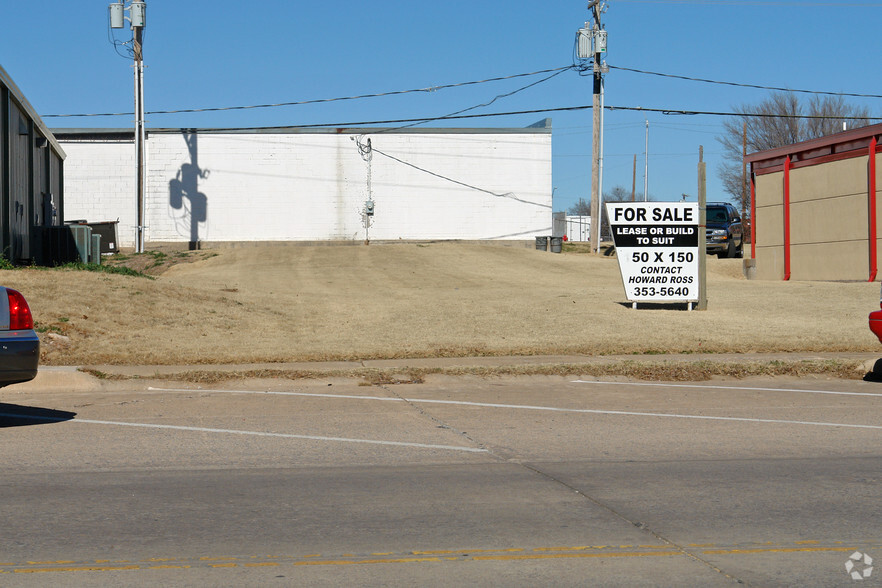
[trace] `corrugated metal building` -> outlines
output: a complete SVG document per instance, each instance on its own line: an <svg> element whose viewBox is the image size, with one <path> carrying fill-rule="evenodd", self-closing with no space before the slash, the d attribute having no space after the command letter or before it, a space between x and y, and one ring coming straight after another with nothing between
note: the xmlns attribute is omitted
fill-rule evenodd
<svg viewBox="0 0 882 588"><path fill-rule="evenodd" d="M65 153L51 133L4 69L0 67L0 167L0 242L3 257L14 262L46 262L42 227L63 225L63 164Z"/></svg>
<svg viewBox="0 0 882 588"><path fill-rule="evenodd" d="M756 267L748 273L759 279L780 280L876 280L878 273L880 243L879 225L882 220L882 211L877 205L880 176L879 156L882 126L877 124L771 150L750 154L745 159L751 170L752 215L753 222L752 259L745 262Z"/></svg>

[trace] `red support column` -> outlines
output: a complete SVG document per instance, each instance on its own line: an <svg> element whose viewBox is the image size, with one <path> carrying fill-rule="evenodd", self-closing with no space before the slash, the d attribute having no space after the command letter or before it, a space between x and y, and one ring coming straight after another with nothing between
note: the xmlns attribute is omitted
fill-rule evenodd
<svg viewBox="0 0 882 588"><path fill-rule="evenodd" d="M751 209L750 215L751 243L751 258L756 259L756 194L755 175L751 172L750 181L750 187Z"/></svg>
<svg viewBox="0 0 882 588"><path fill-rule="evenodd" d="M869 255L870 271L869 282L875 281L877 273L877 225L876 202L877 198L876 189L876 154L877 140L874 136L870 142L869 149L868 172L869 234Z"/></svg>
<svg viewBox="0 0 882 588"><path fill-rule="evenodd" d="M784 230L784 280L787 281L791 278L791 267L790 212L790 178L791 160L789 155L785 158L784 165L783 208Z"/></svg>

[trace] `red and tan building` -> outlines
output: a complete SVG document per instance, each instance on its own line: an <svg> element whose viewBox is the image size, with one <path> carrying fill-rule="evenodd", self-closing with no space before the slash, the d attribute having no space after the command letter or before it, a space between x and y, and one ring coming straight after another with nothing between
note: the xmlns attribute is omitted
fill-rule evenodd
<svg viewBox="0 0 882 588"><path fill-rule="evenodd" d="M745 159L750 168L752 235L748 275L757 279L776 280L851 280L874 281L879 275L879 231L882 219L878 204L880 179L879 144L882 139L882 123L776 149L749 154Z"/></svg>

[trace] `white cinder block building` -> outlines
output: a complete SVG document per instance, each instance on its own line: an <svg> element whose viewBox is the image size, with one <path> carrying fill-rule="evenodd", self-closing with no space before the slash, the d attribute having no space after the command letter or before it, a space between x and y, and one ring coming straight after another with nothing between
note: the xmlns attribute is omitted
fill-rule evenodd
<svg viewBox="0 0 882 588"><path fill-rule="evenodd" d="M201 131L197 129L149 130L146 149L145 238L146 243L187 243L261 241L407 240L528 240L550 233L552 205L550 121L524 129L325 129L231 132ZM132 130L59 130L55 133L67 154L65 165L65 220L84 219L90 222L118 221L118 240L123 247L134 247L137 231L135 150ZM375 204L372 218L364 215L368 199Z"/></svg>

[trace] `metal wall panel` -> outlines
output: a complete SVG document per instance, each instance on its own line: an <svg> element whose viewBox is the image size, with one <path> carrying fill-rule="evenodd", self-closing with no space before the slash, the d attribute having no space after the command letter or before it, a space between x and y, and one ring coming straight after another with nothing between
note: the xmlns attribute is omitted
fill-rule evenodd
<svg viewBox="0 0 882 588"><path fill-rule="evenodd" d="M31 191L32 182L30 161L31 155L30 143L31 131L30 123L16 103L11 100L9 110L9 169L10 193L8 219L11 240L7 258L13 261L23 260L30 257L29 230L29 195Z"/></svg>
<svg viewBox="0 0 882 588"><path fill-rule="evenodd" d="M37 113L5 71L0 66L0 255L14 262L49 261L41 259L43 233L40 229L47 224L62 224L63 188L63 161L65 154L52 133L43 123Z"/></svg>
<svg viewBox="0 0 882 588"><path fill-rule="evenodd" d="M54 150L50 150L49 155L49 187L51 198L51 203L52 211L55 215L50 224L53 225L61 225L64 219L63 210L63 201L62 197L63 191L63 160Z"/></svg>
<svg viewBox="0 0 882 588"><path fill-rule="evenodd" d="M0 82L0 256L5 257L9 242L8 229L8 206L10 190L9 179L8 150L9 144L8 121L9 96L11 92Z"/></svg>

